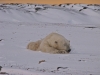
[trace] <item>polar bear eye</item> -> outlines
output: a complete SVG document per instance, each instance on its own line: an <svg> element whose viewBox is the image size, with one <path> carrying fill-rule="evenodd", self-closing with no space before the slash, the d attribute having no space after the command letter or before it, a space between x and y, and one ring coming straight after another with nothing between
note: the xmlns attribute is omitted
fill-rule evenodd
<svg viewBox="0 0 100 75"><path fill-rule="evenodd" d="M55 41L56 44L59 42Z"/></svg>

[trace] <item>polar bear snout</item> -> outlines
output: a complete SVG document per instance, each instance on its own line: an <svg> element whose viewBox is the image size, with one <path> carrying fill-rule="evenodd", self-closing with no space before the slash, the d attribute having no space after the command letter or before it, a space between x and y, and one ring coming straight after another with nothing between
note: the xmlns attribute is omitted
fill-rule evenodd
<svg viewBox="0 0 100 75"><path fill-rule="evenodd" d="M68 52L68 53L72 50L70 49L66 51Z"/></svg>

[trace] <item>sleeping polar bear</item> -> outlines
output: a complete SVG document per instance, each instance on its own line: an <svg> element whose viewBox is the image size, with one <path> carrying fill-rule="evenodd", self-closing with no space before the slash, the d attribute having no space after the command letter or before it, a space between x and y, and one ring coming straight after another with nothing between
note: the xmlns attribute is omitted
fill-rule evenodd
<svg viewBox="0 0 100 75"><path fill-rule="evenodd" d="M46 37L41 40L39 40L35 42L30 42L27 47L27 49L29 49L35 51L40 51L53 54L66 54L70 52L71 50L70 45L70 41L68 40L63 36L57 33L52 33L46 36Z"/></svg>

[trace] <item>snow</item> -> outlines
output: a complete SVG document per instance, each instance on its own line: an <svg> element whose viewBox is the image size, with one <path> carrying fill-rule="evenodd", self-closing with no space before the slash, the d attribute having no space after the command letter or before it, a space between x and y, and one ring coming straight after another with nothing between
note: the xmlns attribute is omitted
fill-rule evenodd
<svg viewBox="0 0 100 75"><path fill-rule="evenodd" d="M5 68L1 71L6 71L6 73L9 73L10 71L11 74L9 75L16 75L14 74L23 75L45 75L43 74L37 73L33 73L28 71L16 69L11 69ZM5 75L5 74L4 73L4 75ZM6 75L7 75L8 74L6 74Z"/></svg>
<svg viewBox="0 0 100 75"><path fill-rule="evenodd" d="M43 22L52 23L60 23L75 24L100 24L100 20L99 22L100 16L100 6L98 5L99 6L95 5L92 5L88 6L84 4L79 4L73 5L75 4L69 4L71 5L64 4L65 7L59 6L42 5L28 4L14 4L16 5L12 4L1 4L0 7L0 17L3 17L1 18L0 19L2 21L7 21L22 22L26 21L24 22L40 23L42 22L43 24ZM86 7L86 9L83 8Z"/></svg>
<svg viewBox="0 0 100 75"><path fill-rule="evenodd" d="M78 6L88 6L83 4L81 5L80 4L74 5L73 3L73 9L68 9L66 4L66 7L54 6L45 5L44 7L49 7L45 10L42 10L42 9L36 12L33 8L36 6L34 5L20 4L18 5L5 5L8 6L2 9L0 6L0 10L0 57L0 66L4 67L2 68L1 72L5 72L9 74L10 75L100 75L100 20L99 22L100 16L100 11L95 11L93 6L93 10L92 7L88 9L84 10L80 12L77 10L81 10L79 8L77 9ZM69 39L71 43L71 47L72 51L68 54L52 54L35 51L33 51L26 49L28 43L32 41L36 41L43 38L51 32L56 32L62 35L68 39ZM68 67L64 69L62 68L58 69L57 71L57 67ZM42 60L44 60L47 62L38 63ZM26 10L29 10L33 12L26 12ZM37 7L42 7L42 5L38 6L37 4ZM90 11L92 12L90 13L86 13ZM21 8L17 7L20 6Z"/></svg>

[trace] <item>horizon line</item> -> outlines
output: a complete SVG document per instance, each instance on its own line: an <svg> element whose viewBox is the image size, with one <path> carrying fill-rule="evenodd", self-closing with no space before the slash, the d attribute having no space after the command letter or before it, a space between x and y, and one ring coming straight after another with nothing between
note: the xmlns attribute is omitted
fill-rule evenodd
<svg viewBox="0 0 100 75"><path fill-rule="evenodd" d="M0 2L1 5L1 3L5 4L9 4L13 3L16 4L14 3L23 4L44 4L53 5L66 4L99 4L100 6L100 3L69 3L71 2L65 3L67 2L63 3L53 3L55 4L51 3L40 3L28 2Z"/></svg>
<svg viewBox="0 0 100 75"><path fill-rule="evenodd" d="M68 1L64 0L60 0L58 1L52 0L54 1L50 0L52 1L46 0L0 0L0 3L21 3L26 4L26 3L39 4L68 4L66 3L73 4L100 4L100 1L98 0L94 0L92 1L88 0L90 1L83 0L85 1L79 0L74 1L76 0L66 0Z"/></svg>

